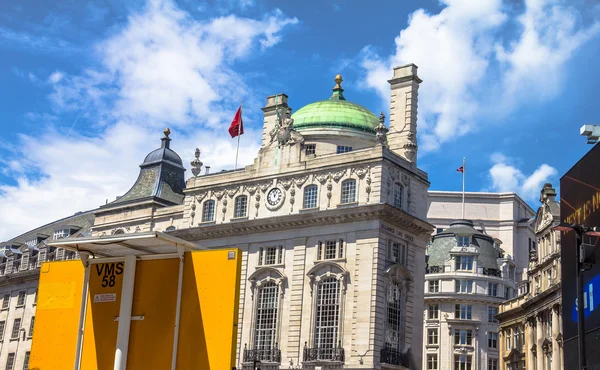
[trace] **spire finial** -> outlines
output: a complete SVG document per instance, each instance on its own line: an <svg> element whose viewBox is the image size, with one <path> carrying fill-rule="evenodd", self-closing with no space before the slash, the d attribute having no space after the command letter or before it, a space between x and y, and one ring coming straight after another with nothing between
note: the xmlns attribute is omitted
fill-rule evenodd
<svg viewBox="0 0 600 370"><path fill-rule="evenodd" d="M203 164L199 159L201 153L199 149L200 148L196 148L195 153L195 159L191 161L192 173L196 178L200 175L201 169Z"/></svg>
<svg viewBox="0 0 600 370"><path fill-rule="evenodd" d="M335 84L334 89L341 89L341 84L343 81L342 76L341 74L337 74L335 77L334 81L336 82L336 86Z"/></svg>
<svg viewBox="0 0 600 370"><path fill-rule="evenodd" d="M165 136L165 138L168 138L171 132L169 128L167 128L169 127L165 128L163 132Z"/></svg>

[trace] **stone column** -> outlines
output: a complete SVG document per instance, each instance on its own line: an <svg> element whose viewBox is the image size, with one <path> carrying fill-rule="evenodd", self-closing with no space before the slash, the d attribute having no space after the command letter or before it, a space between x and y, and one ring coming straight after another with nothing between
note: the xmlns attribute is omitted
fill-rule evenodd
<svg viewBox="0 0 600 370"><path fill-rule="evenodd" d="M526 368L533 370L535 367L534 358L531 349L534 344L535 339L534 331L536 330L535 325L535 318L533 317L527 319L526 325L527 335L527 342L525 346L526 360Z"/></svg>
<svg viewBox="0 0 600 370"><path fill-rule="evenodd" d="M543 337L543 313L538 313L536 320L536 325L537 325L536 329L537 331L536 342L537 370L544 370L544 354L542 349Z"/></svg>
<svg viewBox="0 0 600 370"><path fill-rule="evenodd" d="M552 327L552 363L553 369L561 369L560 362L561 361L560 356L560 347L557 339L559 335L560 331L559 316L560 311L560 307L558 304L553 306Z"/></svg>

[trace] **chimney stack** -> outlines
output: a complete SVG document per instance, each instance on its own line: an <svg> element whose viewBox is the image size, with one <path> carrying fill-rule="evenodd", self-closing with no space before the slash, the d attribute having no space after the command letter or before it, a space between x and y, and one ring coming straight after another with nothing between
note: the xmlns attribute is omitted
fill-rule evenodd
<svg viewBox="0 0 600 370"><path fill-rule="evenodd" d="M417 75L417 66L414 64L407 64L407 65L395 67L394 70L393 78L388 81L391 87L391 93L390 116L389 121L390 129L387 135L388 148L416 165L417 153L417 113L418 91L419 85L422 81Z"/></svg>

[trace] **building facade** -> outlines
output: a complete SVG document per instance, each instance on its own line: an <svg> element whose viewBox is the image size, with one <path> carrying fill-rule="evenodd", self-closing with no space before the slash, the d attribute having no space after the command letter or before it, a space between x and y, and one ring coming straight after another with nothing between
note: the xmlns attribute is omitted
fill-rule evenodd
<svg viewBox="0 0 600 370"><path fill-rule="evenodd" d="M504 253L496 239L476 229L472 220L458 220L450 223L449 227L433 236L427 251L427 264L425 280L424 343L423 368L430 370L461 370L484 369L497 370L500 363L498 322L496 318L499 306L508 294L512 294L515 288L515 262Z"/></svg>
<svg viewBox="0 0 600 370"><path fill-rule="evenodd" d="M243 252L236 355L238 368L251 369L259 361L261 369L297 368L312 369L421 369L423 344L421 318L425 269L425 247L434 227L426 221L428 178L417 166L417 96L420 82L413 64L395 68L391 77L391 108L388 128L383 113L378 117L364 107L347 101L343 93L341 75L336 76L332 97L304 106L292 115L286 94L269 96L265 105L262 144L254 163L239 170L203 174L199 150L192 164L193 176L185 182L181 158L169 148L170 138L166 129L159 148L148 155L141 166L140 175L129 192L95 211L94 236L152 230L165 231L208 248L238 248Z"/></svg>
<svg viewBox="0 0 600 370"><path fill-rule="evenodd" d="M34 328L37 302L37 289L41 264L46 261L55 261L70 260L78 258L78 254L61 249L46 247L45 242L51 240L89 235L94 216L93 212L83 212L33 230L0 244L0 297L1 301L0 316L0 367L9 370L27 370Z"/></svg>
<svg viewBox="0 0 600 370"><path fill-rule="evenodd" d="M536 239L530 243L530 260L527 275L527 290L522 294L501 304L498 316L500 322L502 370L532 369L541 370L563 370L562 300L560 232L551 229L560 223L560 206L556 199L556 192L551 184L545 184L541 191L540 200L541 204L536 215L535 227Z"/></svg>
<svg viewBox="0 0 600 370"><path fill-rule="evenodd" d="M535 241L534 222L535 211L515 193L465 192L465 211L464 218L471 220L475 229L495 238L505 252L506 257L513 259L516 265L516 282L528 279L523 274L529 266L529 246ZM427 221L436 226L436 233L443 231L455 220L463 218L462 213L462 193L450 191L428 191L428 200Z"/></svg>

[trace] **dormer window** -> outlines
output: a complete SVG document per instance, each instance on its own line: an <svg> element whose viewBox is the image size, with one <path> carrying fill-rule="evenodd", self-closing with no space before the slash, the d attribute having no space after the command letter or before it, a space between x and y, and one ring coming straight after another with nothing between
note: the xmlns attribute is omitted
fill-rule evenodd
<svg viewBox="0 0 600 370"><path fill-rule="evenodd" d="M456 236L457 242L457 246L460 247L468 247L470 244L470 235L458 235Z"/></svg>
<svg viewBox="0 0 600 370"><path fill-rule="evenodd" d="M473 256L456 256L455 259L455 270L460 271L458 270L471 271L473 270Z"/></svg>
<svg viewBox="0 0 600 370"><path fill-rule="evenodd" d="M70 236L70 229L60 229L53 232L53 240L56 240L66 238Z"/></svg>
<svg viewBox="0 0 600 370"><path fill-rule="evenodd" d="M339 146L338 144L336 153L339 154L346 153L352 151L352 147L348 146Z"/></svg>
<svg viewBox="0 0 600 370"><path fill-rule="evenodd" d="M38 244L38 240L36 237L35 239L28 240L25 244L29 247L34 247Z"/></svg>
<svg viewBox="0 0 600 370"><path fill-rule="evenodd" d="M305 144L304 146L305 150L305 154L308 155L315 155L316 153L316 144Z"/></svg>

